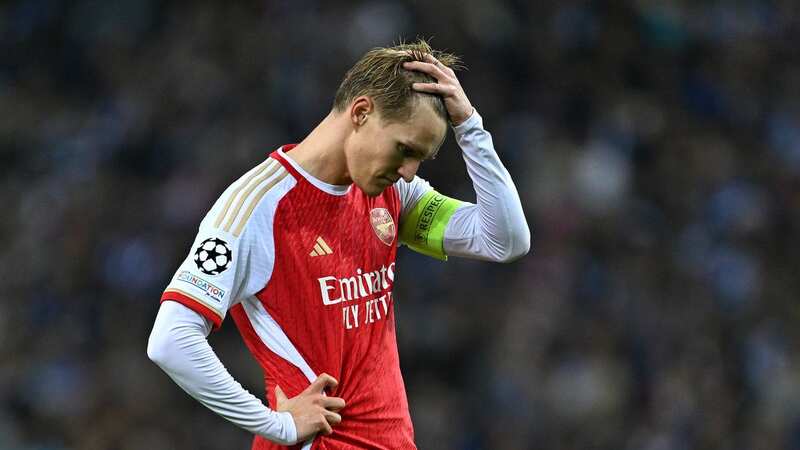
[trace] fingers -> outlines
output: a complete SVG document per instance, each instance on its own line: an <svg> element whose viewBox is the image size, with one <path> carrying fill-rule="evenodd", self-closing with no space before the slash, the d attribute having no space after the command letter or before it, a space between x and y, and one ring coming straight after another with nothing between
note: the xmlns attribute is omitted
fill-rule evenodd
<svg viewBox="0 0 800 450"><path fill-rule="evenodd" d="M444 96L452 96L456 94L456 89L454 86L446 85L435 83L413 83L412 87L415 91L436 94Z"/></svg>
<svg viewBox="0 0 800 450"><path fill-rule="evenodd" d="M333 431L332 427L342 422L342 418L340 414L336 411L326 409L321 410L322 419L319 424L319 431L327 435L331 434ZM341 404L345 403L342 399ZM334 402L334 404L338 404L338 402ZM322 403L325 405L325 402Z"/></svg>
<svg viewBox="0 0 800 450"><path fill-rule="evenodd" d="M455 78L455 73L453 69L445 65L431 54L426 53L424 56L424 61L411 61L403 64L404 68L411 70L416 70L421 71L435 77L437 80L441 81L441 77Z"/></svg>
<svg viewBox="0 0 800 450"><path fill-rule="evenodd" d="M431 54L425 54L425 60L432 64L436 65L443 72L453 76L455 73L451 68L446 66L437 59Z"/></svg>
<svg viewBox="0 0 800 450"><path fill-rule="evenodd" d="M335 425L341 423L342 419L341 415L335 412L325 410L323 414L327 422L331 425Z"/></svg>
<svg viewBox="0 0 800 450"><path fill-rule="evenodd" d="M335 412L325 410L327 411L322 412L324 420L321 421L319 431L329 436L333 431L332 426L339 424L342 420L341 415Z"/></svg>
<svg viewBox="0 0 800 450"><path fill-rule="evenodd" d="M331 425L328 421L326 416L325 420L322 420L320 426L321 424L321 428L320 430L323 434L328 435L332 434L333 430Z"/></svg>
<svg viewBox="0 0 800 450"><path fill-rule="evenodd" d="M338 385L338 381L330 375L324 373L319 376L312 382L304 392L309 393L316 393L314 394L322 393L327 387L334 388Z"/></svg>
<svg viewBox="0 0 800 450"><path fill-rule="evenodd" d="M321 403L323 407L329 410L338 411L345 407L345 403L344 399L337 397L324 397Z"/></svg>
<svg viewBox="0 0 800 450"><path fill-rule="evenodd" d="M333 426L337 425L342 422L342 417L339 412L346 406L343 398L326 396L325 388L334 388L338 386L338 380L327 374L322 374L317 378L301 394L289 399L279 385L275 386L275 395L278 411L287 411L291 413L298 431L298 436L301 441L317 432L327 435L333 434Z"/></svg>
<svg viewBox="0 0 800 450"><path fill-rule="evenodd" d="M427 74L433 77L439 81L441 81L449 78L451 75L445 73L442 69L446 67L439 63L441 67L431 62L411 61L403 64L403 67L408 70L414 70L422 72Z"/></svg>

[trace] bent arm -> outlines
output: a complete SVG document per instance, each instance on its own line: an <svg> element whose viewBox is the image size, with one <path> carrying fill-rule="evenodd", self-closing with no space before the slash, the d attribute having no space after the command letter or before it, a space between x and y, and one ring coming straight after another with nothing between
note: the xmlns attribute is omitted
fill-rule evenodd
<svg viewBox="0 0 800 450"><path fill-rule="evenodd" d="M296 427L291 413L272 411L236 382L213 351L206 338L212 326L196 312L174 301L166 301L161 304L148 344L147 353L149 358L158 365L186 392L205 406L229 421L255 434L282 445L293 445L297 439Z"/></svg>
<svg viewBox="0 0 800 450"><path fill-rule="evenodd" d="M456 139L462 150L468 173L476 193L476 204L466 203L456 210L450 218L444 232L444 250L449 255L503 262L509 262L526 254L530 248L530 234L517 190L510 175L503 165L495 151L490 133L484 129L481 117L475 109L468 119L454 128Z"/></svg>

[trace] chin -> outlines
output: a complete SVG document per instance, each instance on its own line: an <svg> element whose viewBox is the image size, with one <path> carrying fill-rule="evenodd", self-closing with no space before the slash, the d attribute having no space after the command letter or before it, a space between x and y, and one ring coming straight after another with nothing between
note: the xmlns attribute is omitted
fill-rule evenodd
<svg viewBox="0 0 800 450"><path fill-rule="evenodd" d="M361 190L369 197L376 197L382 194L388 186L378 183L370 183L365 185L359 184L361 183L356 183Z"/></svg>
<svg viewBox="0 0 800 450"><path fill-rule="evenodd" d="M372 197L376 197L382 194L383 192L386 188L384 187L372 186L364 190L362 187L362 190L367 196Z"/></svg>

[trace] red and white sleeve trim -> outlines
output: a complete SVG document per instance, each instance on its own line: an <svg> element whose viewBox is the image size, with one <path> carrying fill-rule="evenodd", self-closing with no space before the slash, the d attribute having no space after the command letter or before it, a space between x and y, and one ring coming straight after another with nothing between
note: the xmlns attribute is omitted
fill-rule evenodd
<svg viewBox="0 0 800 450"><path fill-rule="evenodd" d="M165 290L161 297L161 302L168 301L175 301L189 308L203 316L213 324L212 331L216 331L222 324L222 317L215 311L206 305L199 299L186 292L172 288Z"/></svg>

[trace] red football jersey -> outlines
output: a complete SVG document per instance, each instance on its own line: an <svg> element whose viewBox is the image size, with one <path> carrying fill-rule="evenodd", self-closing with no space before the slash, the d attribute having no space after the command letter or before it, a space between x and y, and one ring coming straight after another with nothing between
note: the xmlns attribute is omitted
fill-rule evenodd
<svg viewBox="0 0 800 450"><path fill-rule="evenodd" d="M273 225L275 261L270 281L256 296L261 306L249 312L242 303L232 308L231 313L248 347L264 369L269 407L275 408L274 388L277 382L290 399L308 387L310 380L296 365L277 354L262 341L257 330L261 323L253 315L266 313L282 331L314 374L328 373L339 381L337 388L327 394L344 398L348 405L341 411L342 421L330 436L316 436L311 449L415 448L412 427L397 352L392 294L400 205L398 195L394 188L387 189L381 196L370 198L354 185L343 195L333 195L313 185L277 152L273 154L298 183L282 197L276 206ZM256 436L253 449L282 448Z"/></svg>
<svg viewBox="0 0 800 450"><path fill-rule="evenodd" d="M185 261L161 299L178 301L208 317L218 328L228 308L248 348L264 370L269 408L276 408L274 389L277 383L290 398L302 392L320 373L328 373L339 381L338 387L327 394L345 399L347 406L341 411L342 421L330 436L320 435L293 448L330 449L415 449L413 430L398 357L392 292L402 203L397 187L392 185L378 197L369 197L356 186L325 188L276 150L267 161L244 176L227 190L204 220L195 243L196 251ZM256 436L252 449L286 448Z"/></svg>

